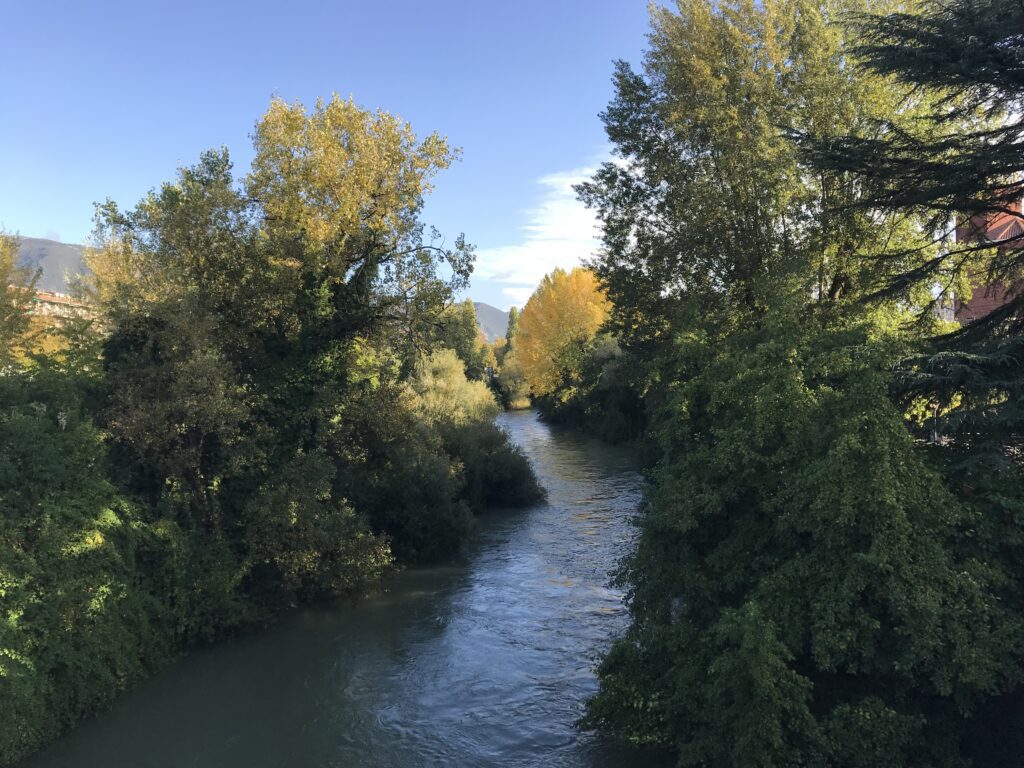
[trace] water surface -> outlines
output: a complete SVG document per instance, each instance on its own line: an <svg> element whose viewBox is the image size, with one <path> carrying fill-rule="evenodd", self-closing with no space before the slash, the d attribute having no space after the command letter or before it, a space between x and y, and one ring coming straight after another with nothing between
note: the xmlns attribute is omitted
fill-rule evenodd
<svg viewBox="0 0 1024 768"><path fill-rule="evenodd" d="M574 728L586 698L597 689L593 671L597 656L627 624L621 593L608 587L609 572L628 548L634 534L630 523L642 486L626 452L573 433L551 430L528 411L503 415L498 421L528 454L549 497L529 510L490 513L463 564L407 571L396 578L386 592L351 605L322 607L292 613L275 627L194 652L121 698L110 711L87 722L24 765L28 768L267 768L283 766L382 766L582 766L608 768L659 764L652 755L615 746Z"/></svg>

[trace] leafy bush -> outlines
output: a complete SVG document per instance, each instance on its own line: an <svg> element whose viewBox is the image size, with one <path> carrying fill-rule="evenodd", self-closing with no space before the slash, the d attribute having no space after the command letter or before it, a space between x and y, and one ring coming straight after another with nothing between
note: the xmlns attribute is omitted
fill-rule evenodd
<svg viewBox="0 0 1024 768"><path fill-rule="evenodd" d="M520 410L527 409L532 405L529 396L529 386L521 364L514 350L506 352L496 382L496 387L505 408L509 410Z"/></svg>
<svg viewBox="0 0 1024 768"><path fill-rule="evenodd" d="M388 537L392 551L400 562L433 562L457 555L473 529L473 514L492 504L525 505L539 498L539 489L527 459L490 420L499 410L490 389L481 382L467 380L461 360L451 350L442 350L422 360L416 376L406 384L368 389L352 402L337 421L332 450L344 465L336 480L336 494L348 499L367 517L373 530Z"/></svg>
<svg viewBox="0 0 1024 768"><path fill-rule="evenodd" d="M163 636L169 612L138 567L150 551L161 548L160 535L104 477L104 455L99 433L82 413L72 390L42 376L9 375L0 378L0 591L0 763L13 761L79 718L95 710L174 651L174 643Z"/></svg>
<svg viewBox="0 0 1024 768"><path fill-rule="evenodd" d="M636 366L621 348L615 338L607 334L599 334L588 344L583 357L578 377L574 380L564 380L563 385L536 399L535 403L543 418L550 422L570 426L587 431L608 442L619 443L637 440L643 436L647 423L645 403L639 393L640 387L636 380Z"/></svg>
<svg viewBox="0 0 1024 768"><path fill-rule="evenodd" d="M423 359L416 376L409 382L409 392L412 409L428 424L448 423L463 424L488 419L499 413L499 408L490 389L483 382L469 379L465 375L463 362L453 350L442 349Z"/></svg>
<svg viewBox="0 0 1024 768"><path fill-rule="evenodd" d="M529 461L518 446L513 446L505 433L491 422L478 422L461 425L451 424L443 426L441 433L445 448L460 464L463 487L460 495L474 511L481 511L489 507L521 507L534 503L544 496L530 465Z"/></svg>
<svg viewBox="0 0 1024 768"><path fill-rule="evenodd" d="M286 607L321 596L351 593L377 580L391 564L391 554L384 540L372 535L365 523L346 502L336 502L331 488L336 469L324 451L299 454L286 464L267 485L255 494L247 509L247 519L244 530L248 577L245 591L256 601L269 603L275 608Z"/></svg>

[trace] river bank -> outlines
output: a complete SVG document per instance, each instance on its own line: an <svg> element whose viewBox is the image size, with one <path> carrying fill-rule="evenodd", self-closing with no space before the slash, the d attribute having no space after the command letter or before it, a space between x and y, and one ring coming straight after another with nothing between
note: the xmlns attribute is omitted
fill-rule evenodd
<svg viewBox="0 0 1024 768"><path fill-rule="evenodd" d="M89 721L22 766L28 768L93 765L156 768L168 766L320 766L535 765L618 767L653 762L654 756L612 745L574 727L587 697L596 690L593 664L627 622L621 592L608 588L608 573L632 543L631 519L643 485L627 452L571 432L550 429L530 411L500 415L499 422L527 453L549 497L528 510L486 516L471 552L457 565L410 570L398 576L387 591L355 604L317 607L290 614L276 627L197 651L122 698L111 711Z"/></svg>

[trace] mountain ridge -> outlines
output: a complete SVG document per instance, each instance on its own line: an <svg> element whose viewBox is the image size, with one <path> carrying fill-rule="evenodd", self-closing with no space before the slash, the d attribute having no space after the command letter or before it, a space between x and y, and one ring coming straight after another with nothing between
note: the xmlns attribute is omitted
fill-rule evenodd
<svg viewBox="0 0 1024 768"><path fill-rule="evenodd" d="M473 302L478 326L485 336L488 343L492 343L498 338L502 338L506 336L508 324L508 313L484 302Z"/></svg>
<svg viewBox="0 0 1024 768"><path fill-rule="evenodd" d="M67 293L69 288L69 279L85 271L84 257L85 249L83 245L61 243L57 241L41 238L19 237L14 238L18 241L18 267L33 269L41 269L42 273L37 284L37 289L60 293Z"/></svg>

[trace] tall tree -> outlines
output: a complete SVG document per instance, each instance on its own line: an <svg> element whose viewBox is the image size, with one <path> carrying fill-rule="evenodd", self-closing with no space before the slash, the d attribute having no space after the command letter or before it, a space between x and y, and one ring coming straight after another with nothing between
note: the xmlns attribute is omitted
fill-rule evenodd
<svg viewBox="0 0 1024 768"><path fill-rule="evenodd" d="M250 199L260 202L265 230L286 240L298 238L333 279L334 307L339 322L352 325L375 318L388 321L377 325L394 347L416 346L435 323L438 308L448 302L453 292L466 287L474 254L461 235L448 248L433 229L427 239L419 217L425 196L433 190L432 179L456 160L459 154L436 132L418 140L409 124L383 111L370 112L335 95L329 102L319 101L309 114L303 106L275 99L257 127L254 139L256 154L246 188ZM449 279L443 279L436 268L441 261L448 265ZM368 318L347 317L358 308ZM414 362L419 351L408 351L407 358Z"/></svg>
<svg viewBox="0 0 1024 768"><path fill-rule="evenodd" d="M475 307L472 301L468 299L448 307L438 318L437 326L430 340L432 348L453 350L463 362L467 376L477 381L483 377L486 361L485 343L477 322Z"/></svg>
<svg viewBox="0 0 1024 768"><path fill-rule="evenodd" d="M98 248L89 257L96 303L112 331L104 352L108 403L104 420L113 437L120 480L152 504L173 512L180 525L241 552L258 592L286 595L325 584L319 561L349 562L374 573L380 560L345 504L350 473L338 472L368 437L349 435L345 415L357 399L379 398L373 408L386 412L399 408L401 363L414 357L469 273L472 253L459 242L451 250L425 240L418 216L432 176L451 162L454 154L439 136L417 140L407 124L388 114L368 112L336 97L307 110L275 99L256 127L254 169L241 185L234 180L226 151L211 152L127 212L107 202L98 211ZM438 271L440 261L448 263L448 278Z"/></svg>
<svg viewBox="0 0 1024 768"><path fill-rule="evenodd" d="M998 600L1018 615L1024 615L1024 533L1019 516L1024 503L1024 264L1022 198L1024 191L1024 160L1020 150L1024 127L1024 42L1024 14L1019 4L997 0L955 0L925 3L918 12L864 13L853 21L861 40L854 51L860 67L894 81L908 102L927 98L932 106L919 117L915 131L904 130L882 118L874 135L802 136L807 157L827 173L838 169L853 176L864 191L862 207L877 211L919 211L942 245L932 258L911 269L899 268L899 247L881 247L872 253L873 261L884 266L871 299L899 298L924 287L947 304L969 298L972 292L997 291L1005 303L959 328L936 336L925 350L900 362L895 392L904 404L927 414L922 423L936 438L931 457L962 501L978 515L969 540L976 554L1003 575ZM1016 760L1023 746L1020 740L995 739L982 727L987 720L1006 733L1022 733L1019 678L1006 698L994 702L979 720L982 734L974 740L983 745L981 761Z"/></svg>
<svg viewBox="0 0 1024 768"><path fill-rule="evenodd" d="M680 0L675 13L663 7L652 10L651 49L642 75L620 61L615 71L616 96L602 117L620 160L605 164L591 181L578 187L583 201L596 210L604 226L604 248L593 265L613 305L610 324L628 350L671 344L672 329L687 326L728 327L737 313L758 312L782 299L831 305L849 302L873 283L862 255L880 244L895 241L905 245L904 264L915 265L928 258L928 240L917 235L918 219L901 211L879 216L848 207L862 195L855 177L838 172L824 173L803 160L787 133L806 129L825 135L872 130L877 120L900 109L902 120L912 124L918 109L901 108L901 97L880 78L867 78L847 66L843 35L831 20L861 6L855 0L826 3ZM921 303L931 299L926 292L912 298Z"/></svg>
<svg viewBox="0 0 1024 768"><path fill-rule="evenodd" d="M956 301L993 288L1006 298L1002 306L940 339L929 354L910 360L904 375L905 397L930 400L935 413L931 428L955 439L945 445L958 456L954 466L975 470L987 464L1002 466L1024 446L1024 414L1019 406L1024 392L1024 242L1019 238L1024 226L1020 203L1024 192L1024 161L1020 150L1024 129L1024 46L1020 37L1024 16L1019 5L1002 1L959 0L926 5L923 13L862 14L855 25L862 38L855 51L863 68L899 82L909 101L928 94L934 106L917 121L928 129L912 133L881 119L876 136L802 136L808 157L827 173L837 168L853 176L865 191L861 206L884 211L920 211L928 217L928 228L945 241L932 257L911 270L895 268L899 256L892 247L875 250L874 261L887 266L875 288L877 295L901 297L911 290L931 289L937 300Z"/></svg>
<svg viewBox="0 0 1024 768"><path fill-rule="evenodd" d="M521 314L517 307L513 306L509 308L508 319L508 323L505 337L508 348L512 349L519 332L520 320Z"/></svg>
<svg viewBox="0 0 1024 768"><path fill-rule="evenodd" d="M658 457L636 554L624 568L634 622L601 667L602 690L590 706L592 721L632 740L675 745L685 766L878 765L960 765L965 724L992 693L1013 686L1019 675L1020 616L999 598L1006 571L980 554L965 531L976 511L958 498L905 427L903 411L889 399L893 362L922 342L903 322L933 301L929 286L917 285L899 301L863 304L889 270L913 271L937 253L920 210L860 207L870 193L855 173L814 165L792 140L796 134L871 136L889 115L906 132L937 103L930 94L909 103L885 78L851 67L847 33L837 20L882 5L839 1L680 0L676 10L653 9L651 46L642 75L621 64L616 71L616 97L603 117L618 157L579 190L604 223L604 246L593 265L614 306L609 324L645 371ZM895 257L887 264L869 257L889 246Z"/></svg>

